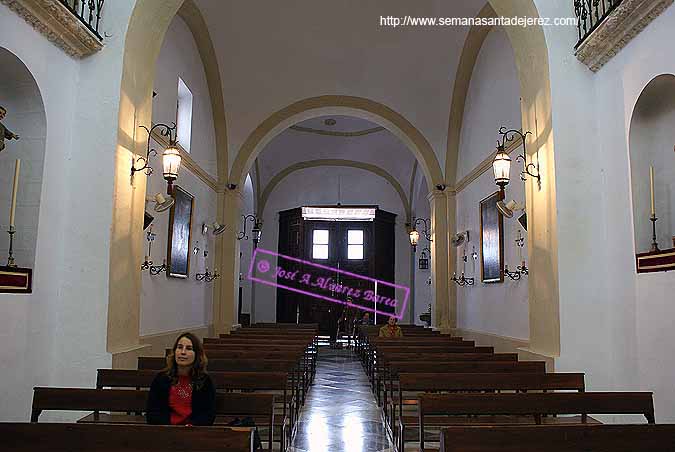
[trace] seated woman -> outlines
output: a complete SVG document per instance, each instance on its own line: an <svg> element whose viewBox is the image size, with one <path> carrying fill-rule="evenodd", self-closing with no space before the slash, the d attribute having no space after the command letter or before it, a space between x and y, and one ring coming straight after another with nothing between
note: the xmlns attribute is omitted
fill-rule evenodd
<svg viewBox="0 0 675 452"><path fill-rule="evenodd" d="M388 324L380 328L379 333L379 337L403 337L402 329L397 324L397 318L391 315L388 320Z"/></svg>
<svg viewBox="0 0 675 452"><path fill-rule="evenodd" d="M152 382L147 402L146 419L148 424L185 425L212 425L215 418L215 388L210 378L206 372L207 359L201 341L191 333L183 333L176 339L172 352L167 357L167 367L160 372Z"/></svg>

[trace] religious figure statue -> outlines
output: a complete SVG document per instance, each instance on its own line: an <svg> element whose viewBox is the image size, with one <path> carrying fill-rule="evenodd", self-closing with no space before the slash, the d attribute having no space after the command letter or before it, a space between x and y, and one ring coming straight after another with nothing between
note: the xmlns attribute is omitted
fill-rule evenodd
<svg viewBox="0 0 675 452"><path fill-rule="evenodd" d="M7 112L6 107L0 106L0 152L5 149L5 139L9 140L13 139L17 140L21 138L12 132L3 125L1 121L5 118Z"/></svg>

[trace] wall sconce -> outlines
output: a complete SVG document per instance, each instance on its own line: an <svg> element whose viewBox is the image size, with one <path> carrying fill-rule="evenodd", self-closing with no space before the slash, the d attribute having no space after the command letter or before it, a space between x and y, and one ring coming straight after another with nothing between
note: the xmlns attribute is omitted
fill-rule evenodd
<svg viewBox="0 0 675 452"><path fill-rule="evenodd" d="M196 273L195 277L197 281L202 281L202 280L208 283L214 281L212 280L218 279L221 275L218 273L217 268L213 273L209 272L208 268L205 268L205 273Z"/></svg>
<svg viewBox="0 0 675 452"><path fill-rule="evenodd" d="M505 264L503 271L504 276L506 276L512 280L520 280L521 278L521 274L519 270L515 272L511 272L508 268L508 264Z"/></svg>
<svg viewBox="0 0 675 452"><path fill-rule="evenodd" d="M243 220L243 229L237 236L238 241L242 239L248 240L249 238L247 231L247 223L249 219L253 223L253 227L251 231L253 243L255 248L257 248L257 245L261 237L261 233L262 223L254 214L250 214L246 215L242 215Z"/></svg>
<svg viewBox="0 0 675 452"><path fill-rule="evenodd" d="M510 170L511 160L505 150L507 142L513 141L514 135L518 135L521 139L524 152L516 157L516 161L520 159L523 161L524 169L520 174L521 180L526 181L528 176L537 179L539 188L541 188L541 177L539 169L539 164L527 163L526 140L526 136L532 132L528 131L524 134L518 130L513 129L507 130L503 125L498 132L502 135L501 142L497 141L497 153L493 162L493 168L495 183L503 190L510 180Z"/></svg>
<svg viewBox="0 0 675 452"><path fill-rule="evenodd" d="M213 236L217 236L221 234L226 230L226 226L222 225L217 222L210 223L212 224L203 223L202 228L202 234L206 236L210 227L211 231L211 232Z"/></svg>
<svg viewBox="0 0 675 452"><path fill-rule="evenodd" d="M151 259L151 247L153 242L156 235L152 231L152 227L146 232L146 239L148 243L148 253L145 257L143 264L141 266L141 271L149 270L153 263Z"/></svg>
<svg viewBox="0 0 675 452"><path fill-rule="evenodd" d="M148 253L145 257L144 261L141 265L141 271L149 270L149 273L153 276L157 275L167 270L166 259L163 260L163 264L160 266L154 266L151 257L151 247L156 235L152 231L151 227L146 233L146 239L148 243Z"/></svg>
<svg viewBox="0 0 675 452"><path fill-rule="evenodd" d="M165 211L174 205L175 201L174 197L169 196L167 200L161 193L157 193L154 197L150 198L146 198L146 201L154 201L156 205L152 208L156 212L163 212Z"/></svg>
<svg viewBox="0 0 675 452"><path fill-rule="evenodd" d="M422 233L426 239L430 242L432 241L431 236L429 232L429 227L430 219L419 218L415 219L413 217L412 229L409 233L409 238L414 252L416 251L416 247L419 241L419 233L416 229L417 224L421 222L424 226Z"/></svg>
<svg viewBox="0 0 675 452"><path fill-rule="evenodd" d="M464 272L462 272L460 278L457 278L457 273L455 272L450 280L454 282L459 286L473 286L475 282L475 278L466 278Z"/></svg>
<svg viewBox="0 0 675 452"><path fill-rule="evenodd" d="M519 258L521 263L516 267L516 271L514 272L509 271L507 263L502 272L504 276L508 277L512 280L520 280L523 275L528 275L529 271L524 260L522 258L522 249L524 246L524 238L521 232L518 228L517 234L517 238L515 239L515 243L519 248Z"/></svg>
<svg viewBox="0 0 675 452"><path fill-rule="evenodd" d="M153 125L150 129L144 126L138 126L145 130L148 135L145 157L138 157L132 160L131 176L133 177L136 172L143 171L148 176L153 173L153 169L149 164L149 159L151 155L157 155L156 149L151 149L150 144L152 133L155 129L159 129L160 135L168 138L168 145L164 151L162 156L163 172L164 179L167 180L167 193L171 196L173 188L173 183L177 178L181 162L181 157L177 145L176 132L177 128L174 122L171 126L161 123Z"/></svg>
<svg viewBox="0 0 675 452"><path fill-rule="evenodd" d="M418 262L420 271L421 270L427 270L429 267L429 260L427 257L426 252L428 252L430 257L431 253L431 252L429 248L428 247L423 249L419 259Z"/></svg>

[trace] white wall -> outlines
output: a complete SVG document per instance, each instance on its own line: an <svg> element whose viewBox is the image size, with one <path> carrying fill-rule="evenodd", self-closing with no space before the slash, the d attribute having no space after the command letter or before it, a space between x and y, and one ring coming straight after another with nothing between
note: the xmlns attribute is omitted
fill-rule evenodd
<svg viewBox="0 0 675 452"><path fill-rule="evenodd" d="M457 324L458 328L525 340L529 339L528 281L526 275L516 282L506 277L504 283L481 283L480 258L480 201L499 189L495 184L491 166L485 172L457 193L457 232L469 230L470 240L458 249L456 266L458 276L465 270L465 277L473 277L476 284L457 288ZM479 53L469 86L463 120L457 175L458 182L473 171L478 165L495 151L496 141L501 138L497 130L502 126L512 129L520 129L521 125L519 93L520 89L513 52L505 32L500 28L494 28L487 36ZM518 223L516 213L512 219L504 218L504 262L514 272L522 257L527 261L527 245L520 252L514 241L519 229L526 238L526 233ZM521 148L512 153L511 183L506 188L506 201L513 199L524 205L524 187L519 177L523 163L514 161L518 152L523 152ZM478 255L477 261L472 258L474 248ZM466 264L462 258L465 251L468 257Z"/></svg>
<svg viewBox="0 0 675 452"><path fill-rule="evenodd" d="M586 371L587 388L602 390L642 389L654 391L657 422L675 421L675 408L672 383L675 366L669 359L654 360L655 356L669 356L675 332L663 327L663 321L674 317L671 292L672 273L636 276L628 131L633 109L642 90L654 77L666 73L675 74L675 60L664 56L672 55L672 43L675 39L675 9L669 8L595 74L574 58L572 49L577 37L575 28L548 27L544 29L549 53L553 107L552 129L554 133L559 242L561 356L556 361L556 371ZM541 16L571 16L571 4L535 0Z"/></svg>
<svg viewBox="0 0 675 452"><path fill-rule="evenodd" d="M82 61L74 61L4 5L0 5L0 45L18 56L35 78L44 102L47 128L35 254L33 295L0 295L3 314L0 318L3 345L0 396L0 420L28 420L33 387L51 385L94 386L97 367L110 367L111 357L106 348L109 272L110 228L112 213L112 196L122 61L122 50L126 28L134 1L122 0L107 4L101 31L108 34L105 48L97 54ZM6 156L0 155L0 161L7 162Z"/></svg>
<svg viewBox="0 0 675 452"><path fill-rule="evenodd" d="M140 335L147 335L183 329L199 328L210 325L212 317L213 282L197 281L195 275L208 269L214 272L215 240L210 230L206 236L202 234L202 223L212 224L216 219L216 192L183 165L175 184L194 196L194 204L192 222L189 279L167 277L164 273L152 277L147 270L143 272L141 302ZM154 91L158 93L153 102L153 123L170 123L175 121L179 77L187 84L193 95L192 136L190 155L199 165L213 176L217 178L214 131L209 93L202 64L192 35L184 22L177 15L170 24L157 61ZM156 235L152 248L152 259L155 265L160 265L166 256L167 248L169 212L157 213L152 210L153 203L148 203L146 209L154 216L153 231ZM166 182L162 177L161 157L162 147L153 141L153 147L158 150L159 155L150 159L155 172L148 179L147 196L166 192ZM144 233L144 247L147 255L147 241ZM192 252L195 247L200 248L197 254Z"/></svg>
<svg viewBox="0 0 675 452"><path fill-rule="evenodd" d="M186 24L180 17L176 16L170 24L165 36L155 70L155 81L153 90L158 94L153 100L153 123L163 122L167 124L176 123L176 109L178 93L178 77L182 79L192 93L193 98L192 111L192 129L190 151L191 157L205 170L213 177L217 179L217 159L215 151L215 136L210 96L201 58L192 34ZM179 144L181 139L179 135Z"/></svg>
<svg viewBox="0 0 675 452"><path fill-rule="evenodd" d="M523 275L520 280L514 281L505 276L504 283L481 283L480 256L481 251L480 240L480 201L499 189L495 185L491 170L484 173L470 185L457 194L457 231L469 230L470 234L470 242L458 247L456 265L458 277L465 267L465 277L474 277L475 285L457 288L457 328L465 329L513 338L529 340L528 277ZM521 230L522 235L526 238L526 233L517 221L518 212L510 219L504 218L503 242L504 246L504 261L511 271L515 271L520 261L519 249L515 243L517 231ZM523 202L524 196L523 184L517 179L510 184L506 193L508 198ZM522 256L527 262L527 242L522 249ZM471 256L474 249L478 254L478 259L474 260ZM465 249L467 257L466 264L462 259Z"/></svg>
<svg viewBox="0 0 675 452"><path fill-rule="evenodd" d="M475 64L467 94L460 138L460 148L456 176L458 181L468 174L489 155L495 151L499 127L504 126L508 129L521 129L520 90L513 51L506 34L501 27L495 27L488 34L480 50Z"/></svg>
<svg viewBox="0 0 675 452"><path fill-rule="evenodd" d="M410 247L405 225L405 210L396 192L386 180L367 171L354 168L332 167L315 167L294 172L279 183L269 199L264 212L264 231L259 247L276 252L278 248L278 235L279 229L278 212L307 205L326 204L335 204L339 175L341 183L341 204L376 204L383 210L396 214L395 237L395 283L409 287L410 276L409 259ZM256 283L256 322L274 322L276 317L276 288Z"/></svg>

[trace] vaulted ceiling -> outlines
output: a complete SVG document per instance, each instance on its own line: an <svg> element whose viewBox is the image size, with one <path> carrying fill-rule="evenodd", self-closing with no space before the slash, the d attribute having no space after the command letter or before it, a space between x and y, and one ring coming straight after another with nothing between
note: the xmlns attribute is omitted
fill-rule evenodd
<svg viewBox="0 0 675 452"><path fill-rule="evenodd" d="M297 101L321 95L345 95L362 97L383 104L401 114L417 128L430 143L442 169L445 159L450 103L456 69L468 30L464 27L393 27L381 25L381 18L390 16L439 17L474 17L485 4L485 0L411 2L407 0L368 1L354 0L329 1L325 0L271 2L267 0L230 1L214 0L194 0L206 22L214 46L220 72L225 106L230 165L246 139L259 124L275 112ZM415 158L393 134L366 120L343 116L323 116L302 122L284 131L272 141L261 155L258 163L262 188L280 170L301 161L336 158L353 160L375 165L389 172L407 191ZM326 124L325 119L334 119L336 124Z"/></svg>

